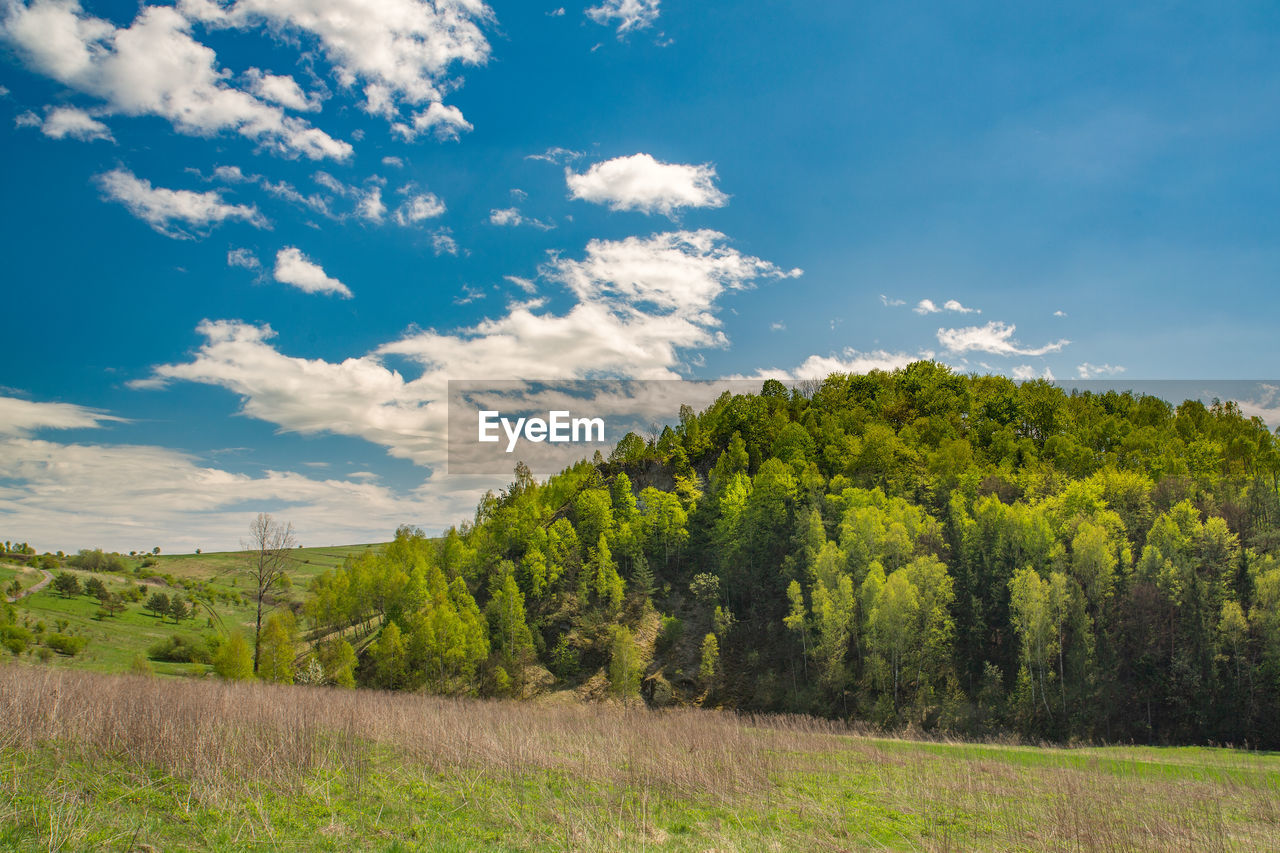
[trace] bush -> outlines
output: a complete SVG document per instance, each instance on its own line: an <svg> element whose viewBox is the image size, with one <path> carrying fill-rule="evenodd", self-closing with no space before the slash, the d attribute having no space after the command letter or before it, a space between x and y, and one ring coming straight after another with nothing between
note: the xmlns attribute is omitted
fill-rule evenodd
<svg viewBox="0 0 1280 853"><path fill-rule="evenodd" d="M68 656L74 656L81 652L87 644L87 639L79 636L74 636L58 633L50 633L45 639L45 645L59 653Z"/></svg>
<svg viewBox="0 0 1280 853"><path fill-rule="evenodd" d="M660 654L664 654L673 648L683 634L683 623L679 618L672 616L662 616L661 625L656 642L656 651Z"/></svg>
<svg viewBox="0 0 1280 853"><path fill-rule="evenodd" d="M0 644L14 655L20 655L28 649L30 643L31 633L25 629L15 626L5 626L0 632Z"/></svg>
<svg viewBox="0 0 1280 853"><path fill-rule="evenodd" d="M234 631L221 645L213 659L213 665L218 675L227 680L251 680L253 676L253 660L249 645L240 631Z"/></svg>
<svg viewBox="0 0 1280 853"><path fill-rule="evenodd" d="M209 663L213 659L206 644L194 640L183 635L175 634L166 640L159 641L148 648L147 657L153 660L181 663Z"/></svg>

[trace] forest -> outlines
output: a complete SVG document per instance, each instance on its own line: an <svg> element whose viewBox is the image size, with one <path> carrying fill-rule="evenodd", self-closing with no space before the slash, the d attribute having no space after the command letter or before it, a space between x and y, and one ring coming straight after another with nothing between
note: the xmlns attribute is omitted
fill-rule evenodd
<svg viewBox="0 0 1280 853"><path fill-rule="evenodd" d="M472 520L435 539L404 526L385 550L363 554L313 580L300 614L316 639L312 680L434 693L522 697L553 689L597 687L654 706L694 704L756 712L798 712L912 730L1064 742L1212 743L1280 748L1280 444L1261 419L1245 417L1234 403L1171 402L1131 393L1068 392L1048 382L962 374L924 360L895 371L830 377L791 388L769 379L756 394L723 395L701 413L682 406L679 422L647 436L627 435L612 451L538 482L522 465L507 489L484 497Z"/></svg>

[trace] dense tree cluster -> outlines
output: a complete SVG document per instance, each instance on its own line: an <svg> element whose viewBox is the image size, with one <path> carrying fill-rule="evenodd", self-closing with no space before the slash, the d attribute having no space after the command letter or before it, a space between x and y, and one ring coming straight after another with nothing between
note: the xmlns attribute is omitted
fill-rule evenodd
<svg viewBox="0 0 1280 853"><path fill-rule="evenodd" d="M724 395L701 414L683 407L679 423L646 440L631 434L605 459L581 463L540 484L523 469L508 489L481 501L474 522L433 541L404 528L384 554L364 556L316 580L305 612L318 635L351 636L360 650L359 679L376 686L444 692L520 693L542 676L574 685L603 672L619 693L634 693L643 678L651 699L665 694L745 709L807 712L979 734L1011 729L1029 737L1280 745L1280 443L1260 420L1244 417L1234 404L1169 403L1146 395L1069 393L1046 382L957 375L934 363L920 362L889 374L838 375L793 391L771 380L756 395Z"/></svg>

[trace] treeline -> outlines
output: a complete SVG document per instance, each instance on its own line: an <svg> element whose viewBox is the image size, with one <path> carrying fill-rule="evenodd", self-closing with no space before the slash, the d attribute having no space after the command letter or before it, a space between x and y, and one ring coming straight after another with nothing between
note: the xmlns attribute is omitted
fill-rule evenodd
<svg viewBox="0 0 1280 853"><path fill-rule="evenodd" d="M508 490L484 498L473 522L432 541L405 527L383 555L366 555L316 580L305 611L318 637L349 638L361 683L393 688L517 695L552 684L581 685L604 672L619 693L643 691L650 702L696 701L751 710L798 711L974 734L1015 731L1031 738L1280 744L1280 446L1266 425L1230 404L1169 403L1146 395L1068 393L1046 382L957 375L934 363L920 362L889 374L835 375L796 391L770 380L757 395L724 395L701 414L683 407L678 424L650 437L627 436L606 459L581 463L541 483L521 469Z"/></svg>

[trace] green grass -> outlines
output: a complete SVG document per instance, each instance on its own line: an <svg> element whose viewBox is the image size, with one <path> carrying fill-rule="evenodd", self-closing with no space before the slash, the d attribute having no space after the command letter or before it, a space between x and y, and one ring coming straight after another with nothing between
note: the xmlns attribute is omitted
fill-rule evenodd
<svg viewBox="0 0 1280 853"><path fill-rule="evenodd" d="M176 625L170 617L163 620L144 611L142 602L130 602L125 612L116 617L98 618L99 602L86 594L65 599L50 586L13 604L18 623L33 627L42 622L48 631L56 631L58 623L65 623L67 633L88 638L86 649L74 657L55 655L48 663L58 667L108 672L126 672L137 656L145 657L150 646L176 633L197 640L214 638L233 628L252 630L254 611L247 598L250 587L246 579L235 573L248 562L245 552L220 552L207 554L143 556L125 559L131 570L125 573L92 573L69 570L83 582L98 576L113 593L144 583L148 592L188 595L183 583L200 584L225 595L212 601L213 616L204 610ZM289 596L301 601L312 578L326 570L340 567L347 556L384 548L384 543L335 547L295 549L289 574L293 584ZM201 675L209 668L203 665L152 661L157 674L178 676ZM43 576L36 570L0 566L0 585L7 587L13 577L21 575L24 588L32 585ZM228 603L226 594L246 595L244 604ZM24 657L31 660L39 653L39 646L33 646ZM149 557L157 564L143 568L142 559Z"/></svg>
<svg viewBox="0 0 1280 853"><path fill-rule="evenodd" d="M249 559L249 553L242 551L176 555L159 555L151 558L158 562L151 570L161 573L168 573L177 578L204 580L221 575L225 576L244 566ZM297 586L305 588L312 578L327 570L340 567L348 556L356 556L368 551L379 552L386 547L386 543L375 543L338 546L299 548L292 551L293 563L289 571Z"/></svg>
<svg viewBox="0 0 1280 853"><path fill-rule="evenodd" d="M751 850L972 849L1017 850L1280 850L1280 755L1222 749L1123 747L1072 749L912 741L859 735L830 722L800 718L752 719L705 711L650 712L606 706L566 706L470 701L378 692L112 677L0 665L0 716L27 722L0 733L0 848L18 850L141 849L186 850Z"/></svg>

